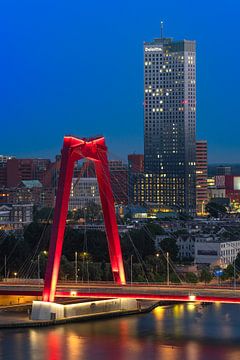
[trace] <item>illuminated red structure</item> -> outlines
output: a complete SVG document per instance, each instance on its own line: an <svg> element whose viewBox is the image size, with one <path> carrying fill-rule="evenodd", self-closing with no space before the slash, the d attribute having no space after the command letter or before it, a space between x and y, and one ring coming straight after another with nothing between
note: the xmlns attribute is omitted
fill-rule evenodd
<svg viewBox="0 0 240 360"><path fill-rule="evenodd" d="M118 284L124 284L126 283L117 224L116 219L113 196L110 181L110 176L107 155L107 149L104 137L100 137L93 139L82 139L70 136L65 136L62 150L61 165L58 186L54 216L53 224L50 243L49 254L44 284L43 297L43 301L54 301L60 263L65 228L68 208L68 204L75 161L85 158L92 160L94 164L99 187L100 198L101 200L106 232L108 243L110 258L114 281Z"/></svg>

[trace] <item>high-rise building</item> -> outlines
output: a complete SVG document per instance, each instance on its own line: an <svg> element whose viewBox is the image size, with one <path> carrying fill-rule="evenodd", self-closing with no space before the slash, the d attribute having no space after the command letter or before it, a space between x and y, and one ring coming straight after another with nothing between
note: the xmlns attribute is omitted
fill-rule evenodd
<svg viewBox="0 0 240 360"><path fill-rule="evenodd" d="M195 146L196 102L195 41L182 40L177 42L170 38L160 38L144 44L144 165L146 174L153 174L152 178L156 183L151 188L157 187L157 191L154 191L152 201L165 206L169 206L179 210L194 214L196 209Z"/></svg>
<svg viewBox="0 0 240 360"><path fill-rule="evenodd" d="M197 214L204 214L205 212L205 207L208 201L208 184L207 180L208 172L207 149L207 141L205 140L198 140L200 141L196 141L196 206Z"/></svg>
<svg viewBox="0 0 240 360"><path fill-rule="evenodd" d="M130 172L133 173L143 173L144 171L144 155L142 154L129 154L128 157L128 167Z"/></svg>
<svg viewBox="0 0 240 360"><path fill-rule="evenodd" d="M52 162L48 159L28 158L30 159L16 159L15 158L7 160L6 171L7 169L7 182L6 187L17 187L22 180L38 180L43 182L45 174Z"/></svg>
<svg viewBox="0 0 240 360"><path fill-rule="evenodd" d="M232 171L231 166L225 166L221 165L216 168L217 174L218 175L231 175Z"/></svg>
<svg viewBox="0 0 240 360"><path fill-rule="evenodd" d="M124 161L118 160L110 160L109 162L109 166L111 183L114 199L115 204L118 205L124 205L128 204L128 170L127 165L122 162Z"/></svg>
<svg viewBox="0 0 240 360"><path fill-rule="evenodd" d="M140 204L145 203L144 184L142 187L142 181L144 178L144 155L142 154L129 154L128 157L128 190L129 194L128 199L129 203L134 204Z"/></svg>
<svg viewBox="0 0 240 360"><path fill-rule="evenodd" d="M7 161L14 158L13 156L0 155L0 188L6 186L7 184Z"/></svg>

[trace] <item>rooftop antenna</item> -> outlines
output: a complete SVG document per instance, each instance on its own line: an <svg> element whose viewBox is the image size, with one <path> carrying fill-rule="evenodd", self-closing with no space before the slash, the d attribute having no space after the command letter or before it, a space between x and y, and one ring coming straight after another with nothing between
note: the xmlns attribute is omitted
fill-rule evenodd
<svg viewBox="0 0 240 360"><path fill-rule="evenodd" d="M160 24L161 35L161 39L163 39L163 21L161 21Z"/></svg>

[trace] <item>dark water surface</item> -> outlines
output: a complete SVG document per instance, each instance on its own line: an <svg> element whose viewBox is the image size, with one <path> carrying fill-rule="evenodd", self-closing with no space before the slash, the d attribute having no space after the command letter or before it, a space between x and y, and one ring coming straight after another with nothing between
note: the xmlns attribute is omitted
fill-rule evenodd
<svg viewBox="0 0 240 360"><path fill-rule="evenodd" d="M131 359L149 360L147 359L186 360L240 360L240 305L223 305L217 304L204 307L200 305L190 304L180 304L169 308L158 307L152 313L141 315L80 323L69 324L57 327L5 330L0 330L0 359L7 360L45 360L110 359L116 360Z"/></svg>

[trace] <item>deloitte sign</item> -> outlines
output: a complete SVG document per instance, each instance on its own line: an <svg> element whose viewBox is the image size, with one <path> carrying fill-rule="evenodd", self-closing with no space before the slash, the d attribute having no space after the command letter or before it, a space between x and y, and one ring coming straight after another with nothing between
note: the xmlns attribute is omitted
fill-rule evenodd
<svg viewBox="0 0 240 360"><path fill-rule="evenodd" d="M145 52L151 52L158 51L162 51L162 48L160 47L146 47L145 50Z"/></svg>

